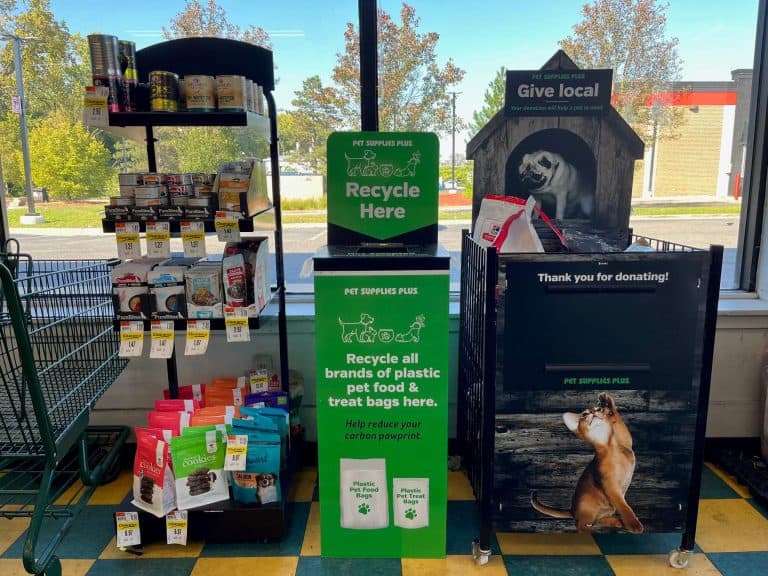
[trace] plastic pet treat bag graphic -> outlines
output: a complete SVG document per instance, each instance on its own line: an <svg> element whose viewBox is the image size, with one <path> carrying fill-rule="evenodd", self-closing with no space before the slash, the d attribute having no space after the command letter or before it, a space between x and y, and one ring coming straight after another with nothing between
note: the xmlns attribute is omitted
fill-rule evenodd
<svg viewBox="0 0 768 576"><path fill-rule="evenodd" d="M394 522L396 526L409 529L423 528L429 526L429 478L393 478L393 494Z"/></svg>

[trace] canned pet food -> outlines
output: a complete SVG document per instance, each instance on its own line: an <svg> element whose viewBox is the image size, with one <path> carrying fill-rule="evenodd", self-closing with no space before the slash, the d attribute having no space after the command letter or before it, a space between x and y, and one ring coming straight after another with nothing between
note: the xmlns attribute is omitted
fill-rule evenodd
<svg viewBox="0 0 768 576"><path fill-rule="evenodd" d="M132 197L122 196L113 196L109 198L110 206L132 206L134 202Z"/></svg>
<svg viewBox="0 0 768 576"><path fill-rule="evenodd" d="M144 207L159 206L164 205L160 197L155 198L145 198L136 196L135 201L135 205L138 207Z"/></svg>
<svg viewBox="0 0 768 576"><path fill-rule="evenodd" d="M120 69L123 77L126 81L138 82L138 72L136 66L136 50L135 43L131 41L118 40Z"/></svg>
<svg viewBox="0 0 768 576"><path fill-rule="evenodd" d="M161 187L158 185L143 185L134 187L134 194L137 199L159 198L161 195Z"/></svg>
<svg viewBox="0 0 768 576"><path fill-rule="evenodd" d="M97 34L92 34L87 37L91 60L92 75L95 77L121 77L121 69L119 61L119 45L117 36Z"/></svg>
<svg viewBox="0 0 768 576"><path fill-rule="evenodd" d="M245 77L234 75L216 76L218 109L227 112L245 112L246 93L246 82Z"/></svg>
<svg viewBox="0 0 768 576"><path fill-rule="evenodd" d="M192 185L176 184L168 184L168 193L171 198L178 196L188 196L192 195L193 191Z"/></svg>
<svg viewBox="0 0 768 576"><path fill-rule="evenodd" d="M194 207L209 207L211 201L210 197L192 197L187 199L187 206Z"/></svg>
<svg viewBox="0 0 768 576"><path fill-rule="evenodd" d="M202 196L209 195L213 194L213 186L205 184L195 184L193 187L193 192L195 196Z"/></svg>
<svg viewBox="0 0 768 576"><path fill-rule="evenodd" d="M142 174L138 173L119 173L118 176L119 183L122 187L124 185L129 186L143 185L143 181Z"/></svg>
<svg viewBox="0 0 768 576"><path fill-rule="evenodd" d="M120 196L122 197L129 198L133 198L135 195L135 186L132 186L120 185Z"/></svg>
<svg viewBox="0 0 768 576"><path fill-rule="evenodd" d="M193 184L192 174L188 173L184 173L180 174L167 174L166 181L168 185L174 184L181 185L189 185Z"/></svg>
<svg viewBox="0 0 768 576"><path fill-rule="evenodd" d="M167 184L167 175L163 173L144 173L142 176L143 184L148 185L152 185Z"/></svg>
<svg viewBox="0 0 768 576"><path fill-rule="evenodd" d="M176 112L179 108L178 104L179 96L179 83L178 76L174 73L166 71L152 71L149 73L150 95L150 111L157 111Z"/></svg>
<svg viewBox="0 0 768 576"><path fill-rule="evenodd" d="M188 197L186 196L171 196L171 205L176 206L187 206L188 201Z"/></svg>
<svg viewBox="0 0 768 576"><path fill-rule="evenodd" d="M212 112L216 110L216 101L215 97L216 91L216 84L213 76L193 75L184 77L185 95L186 106L189 111L202 112Z"/></svg>
<svg viewBox="0 0 768 576"><path fill-rule="evenodd" d="M255 86L253 81L250 79L246 79L246 107L249 112L255 112L255 105L254 90Z"/></svg>

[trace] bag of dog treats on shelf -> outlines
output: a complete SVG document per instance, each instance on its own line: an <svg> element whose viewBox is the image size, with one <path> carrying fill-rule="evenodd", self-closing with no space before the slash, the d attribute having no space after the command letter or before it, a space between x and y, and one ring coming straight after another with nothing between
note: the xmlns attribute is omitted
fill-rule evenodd
<svg viewBox="0 0 768 576"><path fill-rule="evenodd" d="M161 400L155 400L154 403L155 411L160 412L184 412L193 413L200 409L200 403L193 399L165 399Z"/></svg>
<svg viewBox="0 0 768 576"><path fill-rule="evenodd" d="M169 445L146 430L137 429L137 443L133 474L133 505L158 517L163 517L169 512L176 508L176 497L174 480L169 451Z"/></svg>
<svg viewBox="0 0 768 576"><path fill-rule="evenodd" d="M230 388L208 386L206 390L205 399L206 407L225 406L233 405L236 406L242 406L247 393L247 389L238 387Z"/></svg>
<svg viewBox="0 0 768 576"><path fill-rule="evenodd" d="M267 505L279 503L282 498L279 478L280 466L280 435L275 432L268 432L260 430L256 421L234 420L231 434L238 435L248 435L245 471L229 471L234 500L242 503Z"/></svg>
<svg viewBox="0 0 768 576"><path fill-rule="evenodd" d="M241 419L268 419L272 424L280 436L281 446L280 454L281 470L287 468L287 458L289 446L289 416L287 411L281 408L272 408L270 407L256 408L245 407L241 409Z"/></svg>
<svg viewBox="0 0 768 576"><path fill-rule="evenodd" d="M186 412L166 412L152 411L147 414L147 419L149 427L164 430L170 430L173 437L180 435L182 430L189 425L190 419L190 414Z"/></svg>
<svg viewBox="0 0 768 576"><path fill-rule="evenodd" d="M190 399L195 400L199 403L200 407L204 407L204 396L206 385L204 384L196 384L192 385L183 385L178 388L178 399ZM164 399L170 399L171 397L169 389L163 390Z"/></svg>
<svg viewBox="0 0 768 576"><path fill-rule="evenodd" d="M247 394L244 398L244 405L250 407L265 407L280 408L288 410L288 393L283 391L276 391L274 392L263 392Z"/></svg>
<svg viewBox="0 0 768 576"><path fill-rule="evenodd" d="M201 434L194 434L174 437L171 442L171 455L176 476L176 484L177 506L180 511L229 499L229 488L227 476L224 470L226 447L224 436L220 431L214 429Z"/></svg>
<svg viewBox="0 0 768 576"><path fill-rule="evenodd" d="M199 435L203 435L208 432L214 430L221 432L224 436L231 434L232 426L231 424L217 424L213 425L205 425L191 426L184 429L181 436Z"/></svg>

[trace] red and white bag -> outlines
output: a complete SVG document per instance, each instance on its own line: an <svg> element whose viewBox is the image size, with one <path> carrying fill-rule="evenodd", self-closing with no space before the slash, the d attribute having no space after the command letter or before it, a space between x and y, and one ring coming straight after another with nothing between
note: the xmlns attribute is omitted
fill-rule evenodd
<svg viewBox="0 0 768 576"><path fill-rule="evenodd" d="M137 447L134 461L133 482L133 505L158 517L162 517L176 508L176 496L174 475L171 466L169 444L155 437L150 433L141 433L137 432Z"/></svg>
<svg viewBox="0 0 768 576"><path fill-rule="evenodd" d="M532 216L534 212L553 230L564 246L567 245L564 237L560 231L551 221L548 216L535 205L535 199L531 196L527 201L513 196L486 195L483 199L473 232L473 239L483 246L492 246L497 249L499 253L522 252L545 252L535 228L532 224Z"/></svg>

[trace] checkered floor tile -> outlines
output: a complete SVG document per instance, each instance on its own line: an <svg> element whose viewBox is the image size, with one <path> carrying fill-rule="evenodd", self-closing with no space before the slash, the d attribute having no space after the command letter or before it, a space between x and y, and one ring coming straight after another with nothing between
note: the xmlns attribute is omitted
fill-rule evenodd
<svg viewBox="0 0 768 576"><path fill-rule="evenodd" d="M142 547L140 555L116 548L113 517L131 488L131 475L127 471L111 483L97 490L58 549L64 576L119 576L124 575L207 576L240 574L318 576L347 574L423 576L480 574L484 576L524 575L645 575L682 574L668 565L668 553L680 544L680 534L609 535L496 533L492 539L492 555L487 565L477 566L471 558L471 543L480 533L480 518L469 483L461 472L449 472L447 558L435 560L411 559L338 559L321 557L316 469L305 469L296 474L288 496L290 521L285 539L274 543L231 543L191 542L185 547L153 543ZM748 490L722 471L708 464L704 471L695 552L690 558L688 573L697 575L750 576L765 572L768 561L768 510L752 498ZM0 520L0 575L11 576L26 574L21 561L28 519ZM56 525L45 527L44 534L56 530Z"/></svg>

